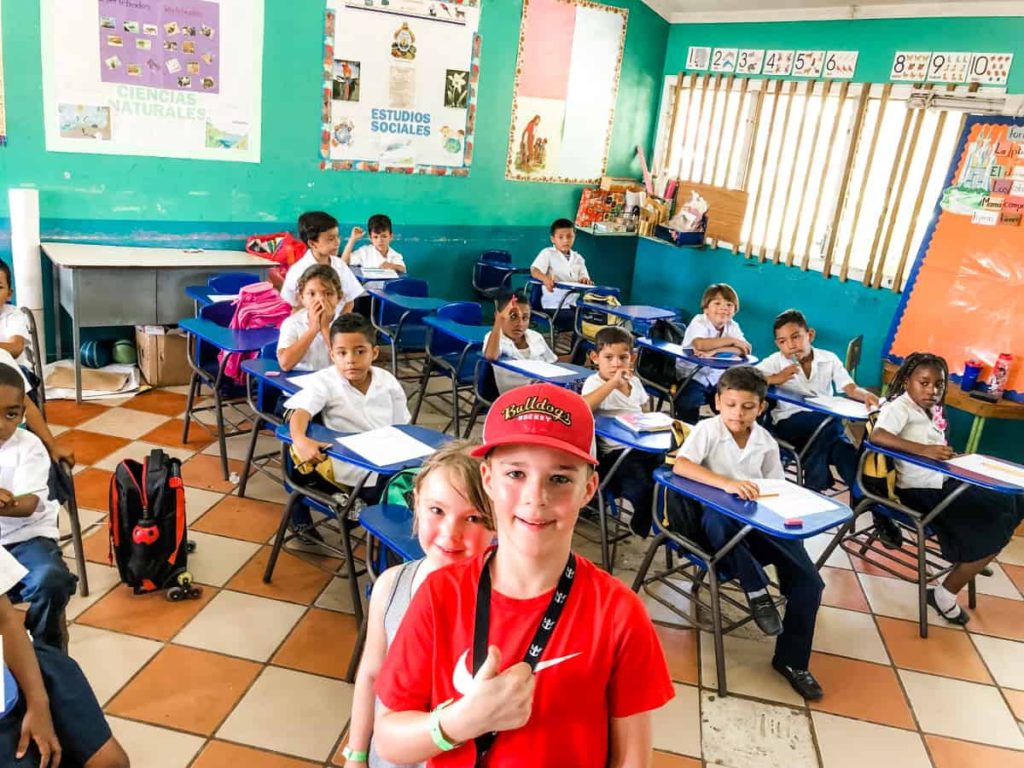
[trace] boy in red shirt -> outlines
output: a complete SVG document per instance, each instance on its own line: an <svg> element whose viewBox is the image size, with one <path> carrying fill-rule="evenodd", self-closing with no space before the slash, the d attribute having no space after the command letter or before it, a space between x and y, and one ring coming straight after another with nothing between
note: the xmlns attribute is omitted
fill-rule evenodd
<svg viewBox="0 0 1024 768"><path fill-rule="evenodd" d="M626 586L570 550L578 512L597 490L593 416L581 396L553 385L539 384L513 389L499 397L487 415L482 446L473 453L485 459L481 468L484 487L492 501L500 545L477 558L432 573L415 596L381 670L376 689L383 705L374 727L379 751L383 758L400 763L427 761L429 766L510 766L596 768L647 767L652 756L650 712L664 705L674 694L663 653L644 605Z"/></svg>

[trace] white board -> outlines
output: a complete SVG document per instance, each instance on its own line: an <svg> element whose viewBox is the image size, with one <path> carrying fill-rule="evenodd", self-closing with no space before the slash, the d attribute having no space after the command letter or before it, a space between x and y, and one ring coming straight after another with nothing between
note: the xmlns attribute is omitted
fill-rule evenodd
<svg viewBox="0 0 1024 768"><path fill-rule="evenodd" d="M40 0L45 138L47 151L251 162L260 162L264 0L131 0Z"/></svg>

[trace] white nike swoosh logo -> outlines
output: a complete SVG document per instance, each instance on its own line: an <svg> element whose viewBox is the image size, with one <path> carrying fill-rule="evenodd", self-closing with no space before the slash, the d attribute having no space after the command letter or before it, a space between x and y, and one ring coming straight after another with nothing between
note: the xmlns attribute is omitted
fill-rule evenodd
<svg viewBox="0 0 1024 768"><path fill-rule="evenodd" d="M462 695L466 695L472 690L473 682L473 676L467 666L469 650L468 649L459 656L453 671L452 680L454 689ZM581 651L564 656L538 662L534 670L535 674L581 655Z"/></svg>

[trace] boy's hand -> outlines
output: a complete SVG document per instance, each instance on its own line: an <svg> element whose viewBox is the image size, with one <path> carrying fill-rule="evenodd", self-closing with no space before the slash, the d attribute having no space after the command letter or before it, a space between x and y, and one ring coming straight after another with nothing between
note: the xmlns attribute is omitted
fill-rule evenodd
<svg viewBox="0 0 1024 768"><path fill-rule="evenodd" d="M553 276L549 275L545 275L542 281L545 287L548 292L553 292L555 288L555 284L556 282Z"/></svg>
<svg viewBox="0 0 1024 768"><path fill-rule="evenodd" d="M352 228L350 235L350 240L355 241L364 237L365 231L360 227L356 226Z"/></svg>
<svg viewBox="0 0 1024 768"><path fill-rule="evenodd" d="M525 662L520 662L499 673L502 652L495 646L489 646L487 658L473 679L473 689L467 698L471 699L466 708L480 725L480 733L518 729L525 725L530 718L535 682L533 672Z"/></svg>
<svg viewBox="0 0 1024 768"><path fill-rule="evenodd" d="M921 452L921 456L938 461L947 461L955 456L955 452L949 445L926 445Z"/></svg>
<svg viewBox="0 0 1024 768"><path fill-rule="evenodd" d="M5 489L0 489L0 507L5 508L14 504L16 499L13 493Z"/></svg>
<svg viewBox="0 0 1024 768"><path fill-rule="evenodd" d="M869 411L877 409L880 404L880 398L873 393L867 391L864 398L864 403Z"/></svg>
<svg viewBox="0 0 1024 768"><path fill-rule="evenodd" d="M779 378L779 383L783 383L789 381L799 373L799 366L795 364L791 364L774 375Z"/></svg>
<svg viewBox="0 0 1024 768"><path fill-rule="evenodd" d="M582 284L589 285L594 285L594 283L592 279L586 276L581 278L578 282Z"/></svg>
<svg viewBox="0 0 1024 768"><path fill-rule="evenodd" d="M727 483L724 489L729 493L737 496L742 500L755 500L759 495L759 489L755 482L744 480L742 481L731 481Z"/></svg>
<svg viewBox="0 0 1024 768"><path fill-rule="evenodd" d="M46 706L37 706L29 705L22 721L20 738L15 757L19 759L23 757L27 751L31 742L35 742L41 757L38 768L56 768L60 765L62 750L56 735L49 710Z"/></svg>
<svg viewBox="0 0 1024 768"><path fill-rule="evenodd" d="M744 339L730 338L731 346L735 347L744 355L749 355L752 350L752 345Z"/></svg>
<svg viewBox="0 0 1024 768"><path fill-rule="evenodd" d="M54 443L50 448L49 452L52 461L59 464L62 461L67 462L71 467L75 467L75 458L73 449Z"/></svg>
<svg viewBox="0 0 1024 768"><path fill-rule="evenodd" d="M329 446L305 437L300 440L295 440L294 445L296 452L303 462L321 462L325 460L326 456L323 451Z"/></svg>
<svg viewBox="0 0 1024 768"><path fill-rule="evenodd" d="M620 368L614 373L612 380L616 387L622 389L629 391L632 372L629 368Z"/></svg>

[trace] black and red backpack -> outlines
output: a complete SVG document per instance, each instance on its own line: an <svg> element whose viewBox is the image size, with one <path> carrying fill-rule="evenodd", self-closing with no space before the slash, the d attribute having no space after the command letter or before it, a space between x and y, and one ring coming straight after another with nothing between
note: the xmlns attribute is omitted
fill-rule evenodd
<svg viewBox="0 0 1024 768"><path fill-rule="evenodd" d="M111 480L109 499L110 508L109 527L111 559L115 560L122 581L138 594L166 589L168 599L175 600L198 597L202 590L192 584L192 577L187 568L187 555L194 548L187 538L184 490L181 474L181 462L155 448L143 462L126 459L119 464Z"/></svg>

